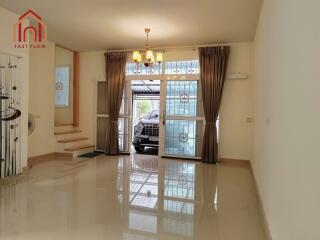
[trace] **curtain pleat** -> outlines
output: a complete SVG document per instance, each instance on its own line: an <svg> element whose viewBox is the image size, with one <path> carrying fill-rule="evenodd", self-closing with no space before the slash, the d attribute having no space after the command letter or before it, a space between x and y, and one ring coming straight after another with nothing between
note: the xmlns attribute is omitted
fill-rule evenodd
<svg viewBox="0 0 320 240"><path fill-rule="evenodd" d="M202 94L204 110L205 120L206 120L202 151L202 162L209 163L216 163L218 160L218 150L217 133L216 122L218 117L222 96L228 62L229 58L230 48L229 46L220 46L216 47L211 47L199 48L200 75Z"/></svg>
<svg viewBox="0 0 320 240"><path fill-rule="evenodd" d="M127 58L127 54L122 52L120 53L105 53L106 73L106 105L107 113L109 116L106 121L107 121L107 126L104 152L108 155L115 155L119 154L118 131L118 121L121 104L125 82L125 70Z"/></svg>

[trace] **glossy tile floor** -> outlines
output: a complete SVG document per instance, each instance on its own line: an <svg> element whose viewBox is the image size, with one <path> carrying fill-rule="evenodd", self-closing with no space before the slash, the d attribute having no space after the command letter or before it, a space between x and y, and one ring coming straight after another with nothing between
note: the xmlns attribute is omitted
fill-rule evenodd
<svg viewBox="0 0 320 240"><path fill-rule="evenodd" d="M18 184L9 188L0 188L0 239L17 240L114 240L154 240L158 239L173 240L179 239L216 240L257 240L264 239L262 224L252 178L248 168L226 165L207 165L195 162L164 159L160 159L156 156L138 155L114 157L101 156L96 158L67 161L53 161L34 166L29 173L33 178L26 182Z"/></svg>

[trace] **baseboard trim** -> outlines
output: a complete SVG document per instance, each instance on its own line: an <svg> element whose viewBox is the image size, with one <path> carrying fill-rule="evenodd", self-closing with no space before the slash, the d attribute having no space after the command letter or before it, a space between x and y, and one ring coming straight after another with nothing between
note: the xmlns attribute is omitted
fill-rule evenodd
<svg viewBox="0 0 320 240"><path fill-rule="evenodd" d="M64 153L52 152L54 153L50 153L36 156L30 157L28 159L27 164L28 168L32 168L35 165L46 162L54 160L64 160L67 158L68 158L72 157L72 153Z"/></svg>
<svg viewBox="0 0 320 240"><path fill-rule="evenodd" d="M259 208L263 223L264 232L265 234L265 238L268 240L272 240L272 237L268 222L266 216L259 189L258 188L258 187L255 175L253 169L251 161L249 161L250 172L251 172L253 178L255 189L256 191Z"/></svg>

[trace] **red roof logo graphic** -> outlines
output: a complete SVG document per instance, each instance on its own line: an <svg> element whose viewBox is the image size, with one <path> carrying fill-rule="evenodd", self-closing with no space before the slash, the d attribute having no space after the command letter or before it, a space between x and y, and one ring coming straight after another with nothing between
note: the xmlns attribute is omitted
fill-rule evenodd
<svg viewBox="0 0 320 240"><path fill-rule="evenodd" d="M47 26L46 24L42 22L42 17L34 11L30 9L27 11L18 18L18 22L13 26L13 36L14 42L28 42L26 41L35 42L42 42L46 40L47 36ZM31 19L33 24L34 23L36 24L31 25ZM27 24L28 22L27 21L29 20L29 24Z"/></svg>

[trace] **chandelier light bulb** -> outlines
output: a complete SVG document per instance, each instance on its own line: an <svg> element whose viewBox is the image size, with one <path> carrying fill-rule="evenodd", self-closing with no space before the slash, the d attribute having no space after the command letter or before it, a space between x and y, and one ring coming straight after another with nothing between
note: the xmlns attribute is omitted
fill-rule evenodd
<svg viewBox="0 0 320 240"><path fill-rule="evenodd" d="M159 64L160 63L163 61L163 56L162 52L158 52L157 54L156 52L156 60Z"/></svg>
<svg viewBox="0 0 320 240"><path fill-rule="evenodd" d="M155 63L155 59L153 55L152 56L150 60L150 63L153 64Z"/></svg>
<svg viewBox="0 0 320 240"><path fill-rule="evenodd" d="M141 55L139 51L133 51L133 60L136 62L140 62L141 61ZM139 60L140 57L140 61Z"/></svg>
<svg viewBox="0 0 320 240"><path fill-rule="evenodd" d="M147 50L146 53L146 58L148 61L152 61L151 60L153 57L154 59L153 52L152 50Z"/></svg>
<svg viewBox="0 0 320 240"><path fill-rule="evenodd" d="M142 59L142 56L140 52L139 55L137 59L137 62L140 63Z"/></svg>

